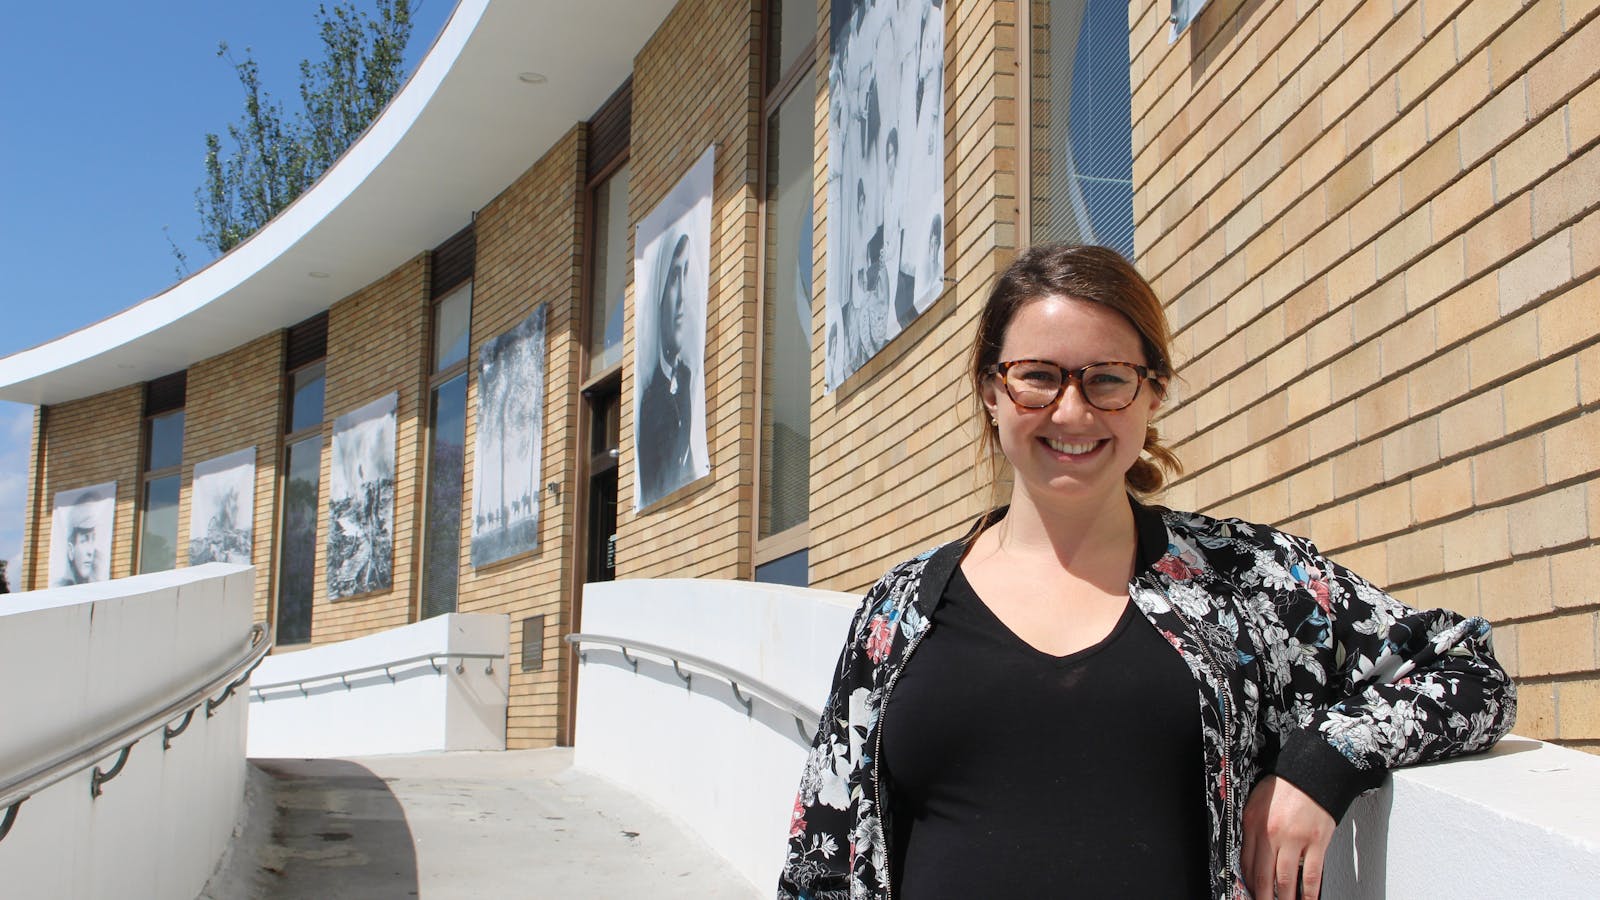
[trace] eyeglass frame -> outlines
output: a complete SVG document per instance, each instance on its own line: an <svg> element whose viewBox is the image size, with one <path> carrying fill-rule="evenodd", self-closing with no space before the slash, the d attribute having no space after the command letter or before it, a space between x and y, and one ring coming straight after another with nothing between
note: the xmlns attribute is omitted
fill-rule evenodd
<svg viewBox="0 0 1600 900"><path fill-rule="evenodd" d="M1018 407L1031 410L1047 409L1059 403L1072 383L1076 380L1080 394L1088 405L1100 411L1113 412L1128 408L1137 400L1143 384L1147 380L1160 385L1160 378L1149 366L1118 360L1108 360L1091 363L1076 369L1070 369L1048 360L1027 358L998 362L987 367L988 374L998 376L1007 395ZM1109 408L1102 407L1093 402L1084 387L1083 376L1088 369L1108 365L1121 365L1133 369L1139 377L1133 394L1126 403L1119 407ZM1012 392L1006 373L1011 368L1024 362L1055 367L1061 374L1061 383L1054 398L1042 405L1032 406L1022 403Z"/></svg>

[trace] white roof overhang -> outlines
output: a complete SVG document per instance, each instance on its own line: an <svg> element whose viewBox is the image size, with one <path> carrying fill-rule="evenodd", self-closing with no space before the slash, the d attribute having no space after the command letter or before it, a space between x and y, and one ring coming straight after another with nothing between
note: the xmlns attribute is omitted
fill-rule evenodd
<svg viewBox="0 0 1600 900"><path fill-rule="evenodd" d="M461 0L413 76L363 136L300 198L244 243L187 279L115 315L36 347L0 359L0 400L52 405L168 374L316 314L453 234L551 148L575 123L588 119L631 73L634 58L671 9L676 0ZM518 75L532 72L546 77L544 83L528 84Z"/></svg>

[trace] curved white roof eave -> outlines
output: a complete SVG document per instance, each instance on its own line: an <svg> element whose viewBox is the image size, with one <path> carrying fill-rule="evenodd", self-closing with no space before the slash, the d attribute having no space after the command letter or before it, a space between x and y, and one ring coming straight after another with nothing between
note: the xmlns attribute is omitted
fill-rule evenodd
<svg viewBox="0 0 1600 900"><path fill-rule="evenodd" d="M437 39L408 82L356 143L305 193L247 241L182 282L115 315L34 348L0 359L0 399L50 405L166 375L314 315L373 282L470 223L472 215L518 178L578 122L587 119L631 73L632 61L676 0L460 0ZM548 81L530 86L517 76L536 71Z"/></svg>

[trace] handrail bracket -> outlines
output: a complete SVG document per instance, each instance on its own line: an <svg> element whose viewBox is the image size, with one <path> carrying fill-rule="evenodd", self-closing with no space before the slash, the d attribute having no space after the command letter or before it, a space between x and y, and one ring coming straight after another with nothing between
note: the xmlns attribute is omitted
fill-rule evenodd
<svg viewBox="0 0 1600 900"><path fill-rule="evenodd" d="M91 782L91 797L98 798L102 793L102 785L118 776L124 768L132 748L137 740L122 747L115 763L110 770L102 771L97 765L93 770Z"/></svg>

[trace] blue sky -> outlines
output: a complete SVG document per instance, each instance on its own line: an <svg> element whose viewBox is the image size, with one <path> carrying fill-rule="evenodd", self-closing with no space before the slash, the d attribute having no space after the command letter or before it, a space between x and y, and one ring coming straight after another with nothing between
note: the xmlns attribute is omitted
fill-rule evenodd
<svg viewBox="0 0 1600 900"><path fill-rule="evenodd" d="M179 280L167 233L197 270L212 257L195 239L201 229L193 195L201 180L205 133L222 133L242 110L242 93L230 64L216 55L218 43L226 40L237 57L252 48L268 92L289 104L298 99L298 62L320 53L314 20L318 0L86 0L82 2L13 4L0 33L0 217L0 269L8 273L0 293L0 357L40 344L138 303ZM32 407L0 402L0 556L18 568ZM413 0L413 33L406 57L409 71L431 44L454 6L454 0ZM359 8L371 9L371 0L354 0Z"/></svg>

